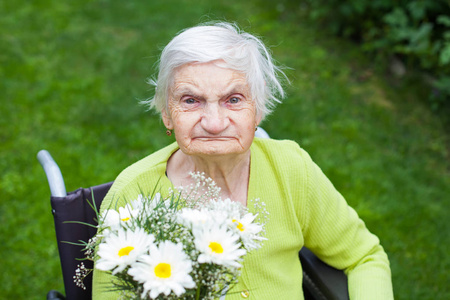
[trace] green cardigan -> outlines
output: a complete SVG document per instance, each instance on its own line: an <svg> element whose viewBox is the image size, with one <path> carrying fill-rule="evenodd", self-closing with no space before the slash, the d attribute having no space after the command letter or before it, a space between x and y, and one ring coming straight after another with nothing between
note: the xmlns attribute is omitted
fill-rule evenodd
<svg viewBox="0 0 450 300"><path fill-rule="evenodd" d="M250 211L255 212L252 199L260 198L269 212L269 219L265 226L267 240L260 249L249 253L245 258L239 283L226 296L226 300L241 299L243 290L253 299L303 299L302 284L302 269L298 257L299 250L305 245L325 262L336 268L344 270L348 277L350 299L394 299L388 258L377 237L369 232L355 211L351 208L305 151L294 142L255 138L251 148L251 160L248 196L248 206ZM179 147L174 143L141 160L124 170L118 177L102 204L102 210L114 205L119 198L119 206L124 205L124 198L131 200L136 198L140 191L150 193L158 182L163 192L173 185L165 175L167 160ZM111 276L104 272L95 269L93 283L93 299L117 299L117 294L104 291L111 288Z"/></svg>

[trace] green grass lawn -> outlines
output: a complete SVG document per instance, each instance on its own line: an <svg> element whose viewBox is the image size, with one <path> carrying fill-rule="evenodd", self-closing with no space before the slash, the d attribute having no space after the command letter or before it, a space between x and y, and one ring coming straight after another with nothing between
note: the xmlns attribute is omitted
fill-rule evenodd
<svg viewBox="0 0 450 300"><path fill-rule="evenodd" d="M181 29L212 19L235 21L245 29L263 37L280 63L289 67L286 72L291 80L286 101L262 124L273 138L295 140L306 149L365 221L370 230L379 236L390 258L396 299L449 299L448 274L450 267L448 226L450 198L449 134L441 120L431 113L422 100L424 93L418 85L389 78L361 53L358 47L326 35L303 21L301 6L293 3L277 4L267 1L106 1L4 1L0 3L0 112L0 215L1 299L43 299L48 290L63 288L49 199L49 190L44 173L36 159L37 151L48 149L62 168L67 190L111 181L127 165L171 142L159 118L139 105L138 101L151 96L150 88L145 82L154 72L154 66L161 48Z"/></svg>

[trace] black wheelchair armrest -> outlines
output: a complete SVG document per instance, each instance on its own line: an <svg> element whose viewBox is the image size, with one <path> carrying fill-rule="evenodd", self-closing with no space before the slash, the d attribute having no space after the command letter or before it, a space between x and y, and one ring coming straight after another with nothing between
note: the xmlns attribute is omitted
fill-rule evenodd
<svg viewBox="0 0 450 300"><path fill-rule="evenodd" d="M349 300L347 277L343 271L334 268L326 264L319 259L308 249L304 247L300 252L299 255L303 270L303 288L305 296L305 299L324 300Z"/></svg>
<svg viewBox="0 0 450 300"><path fill-rule="evenodd" d="M47 294L47 300L65 300L66 298L59 292L55 290L50 290Z"/></svg>

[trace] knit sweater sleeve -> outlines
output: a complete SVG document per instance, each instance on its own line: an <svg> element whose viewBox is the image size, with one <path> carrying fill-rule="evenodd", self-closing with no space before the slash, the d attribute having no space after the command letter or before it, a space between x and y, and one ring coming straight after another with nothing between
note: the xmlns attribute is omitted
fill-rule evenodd
<svg viewBox="0 0 450 300"><path fill-rule="evenodd" d="M388 258L382 247L378 238L367 230L364 222L360 219L355 210L350 207L317 165L311 159L307 153L298 147L307 175L307 192L308 196L304 208L302 224L305 246L315 253L320 259L337 268L344 270L348 277L348 284L350 299L354 300L361 299L393 299L393 293L390 269Z"/></svg>

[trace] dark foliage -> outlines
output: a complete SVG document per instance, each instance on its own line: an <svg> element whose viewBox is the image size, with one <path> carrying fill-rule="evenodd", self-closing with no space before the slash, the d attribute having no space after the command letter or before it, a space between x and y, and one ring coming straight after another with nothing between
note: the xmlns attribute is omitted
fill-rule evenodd
<svg viewBox="0 0 450 300"><path fill-rule="evenodd" d="M386 61L393 57L399 58L412 70L417 70L425 74L426 82L431 86L428 94L433 110L446 106L450 106L450 2L446 0L392 0L305 0L310 18L334 34L352 39L362 44L364 50Z"/></svg>

